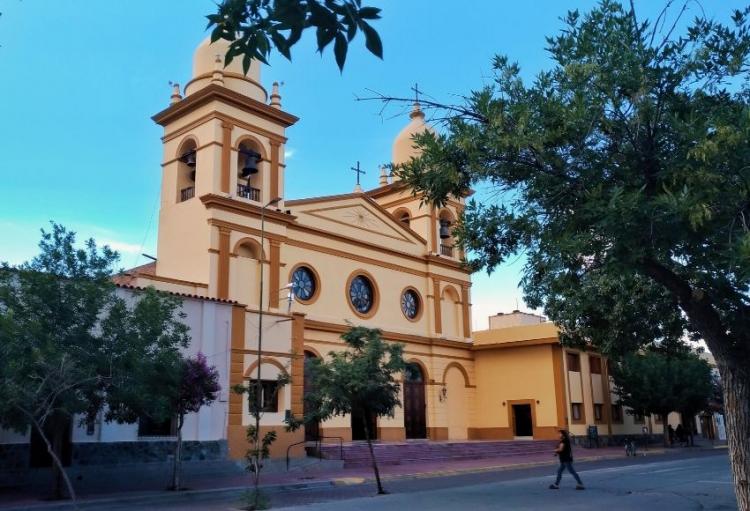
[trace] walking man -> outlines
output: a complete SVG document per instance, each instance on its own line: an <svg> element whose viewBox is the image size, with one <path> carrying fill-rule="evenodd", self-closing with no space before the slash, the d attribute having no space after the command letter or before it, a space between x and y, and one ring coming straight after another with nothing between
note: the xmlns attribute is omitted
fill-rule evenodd
<svg viewBox="0 0 750 511"><path fill-rule="evenodd" d="M573 462L572 451L568 432L564 430L560 430L559 435L560 442L555 451L555 455L557 455L560 463L558 469L555 483L551 484L548 488L553 489L559 489L559 484L564 470L567 469L576 480L576 490L584 490L584 486L579 476L573 467L572 462Z"/></svg>

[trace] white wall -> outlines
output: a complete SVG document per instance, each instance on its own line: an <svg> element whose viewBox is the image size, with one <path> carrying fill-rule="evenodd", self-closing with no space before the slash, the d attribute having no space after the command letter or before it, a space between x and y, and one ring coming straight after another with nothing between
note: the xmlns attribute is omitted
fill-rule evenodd
<svg viewBox="0 0 750 511"><path fill-rule="evenodd" d="M216 367L222 389L217 400L209 406L205 406L197 413L190 414L186 417L183 429L183 439L187 441L199 441L220 440L226 438L227 426L229 386L229 361L231 341L231 319L232 305L213 301L193 298L183 298L182 310L187 316L181 320L189 326L191 341L189 347L183 351L185 355L193 356L200 351L206 356L209 364ZM88 435L86 425L80 424L80 417L75 417L72 435L74 443L99 442L123 442L154 439L156 438L138 438L138 424L103 423L100 419L96 423L93 435ZM0 444L25 443L29 442L29 434L21 435L11 431L0 429ZM119 288L117 294L131 304L137 299L137 292L131 290Z"/></svg>

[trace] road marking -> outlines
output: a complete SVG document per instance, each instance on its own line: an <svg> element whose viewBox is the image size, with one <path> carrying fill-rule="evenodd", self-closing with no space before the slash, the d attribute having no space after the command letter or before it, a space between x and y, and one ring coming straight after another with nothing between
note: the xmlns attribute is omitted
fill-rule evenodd
<svg viewBox="0 0 750 511"><path fill-rule="evenodd" d="M688 470L692 470L697 468L699 467L695 466L693 467L682 467L666 469L657 470L640 472L636 475L640 475L653 474L671 472Z"/></svg>

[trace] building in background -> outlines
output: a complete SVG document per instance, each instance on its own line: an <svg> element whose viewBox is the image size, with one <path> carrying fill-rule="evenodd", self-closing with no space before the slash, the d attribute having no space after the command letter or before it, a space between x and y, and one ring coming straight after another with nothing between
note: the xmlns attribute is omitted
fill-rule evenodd
<svg viewBox="0 0 750 511"><path fill-rule="evenodd" d="M517 311L507 314L501 313L489 318L490 329L473 333L477 399L476 407L484 412L476 417L476 434L478 438L509 438L526 437L536 439L555 438L557 429L567 429L579 440L588 439L591 427L596 426L598 437L603 441L611 440L618 443L626 437L641 437L646 427L649 435L662 436L663 424L660 418L635 414L619 404L609 372L607 358L596 352L563 347L559 341L557 327L542 316ZM674 426L680 423L679 413L671 413L667 419Z"/></svg>

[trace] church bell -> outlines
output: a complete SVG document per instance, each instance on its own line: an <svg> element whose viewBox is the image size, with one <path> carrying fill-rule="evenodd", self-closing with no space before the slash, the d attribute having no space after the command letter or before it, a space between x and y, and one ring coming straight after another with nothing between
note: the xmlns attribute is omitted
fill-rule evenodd
<svg viewBox="0 0 750 511"><path fill-rule="evenodd" d="M189 167L191 168L195 168L196 166L196 154L195 150L191 150L183 155L180 159Z"/></svg>
<svg viewBox="0 0 750 511"><path fill-rule="evenodd" d="M243 167L241 171L241 176L245 178L258 173L258 163L261 159L261 155L253 151L249 150L244 150L240 152L245 156L245 162Z"/></svg>
<svg viewBox="0 0 750 511"><path fill-rule="evenodd" d="M440 222L440 226L439 235L441 239L446 239L451 237L450 230L450 226L451 224L449 220L441 220Z"/></svg>

